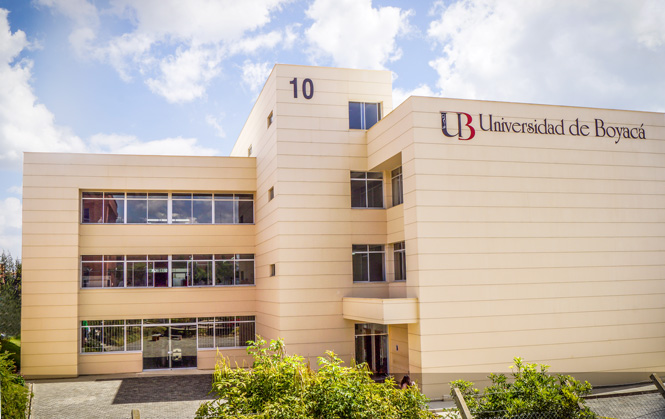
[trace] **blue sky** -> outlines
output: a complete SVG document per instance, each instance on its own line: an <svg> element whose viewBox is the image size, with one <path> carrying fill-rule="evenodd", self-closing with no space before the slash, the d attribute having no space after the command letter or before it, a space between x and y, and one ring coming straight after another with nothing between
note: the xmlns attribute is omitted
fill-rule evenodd
<svg viewBox="0 0 665 419"><path fill-rule="evenodd" d="M283 63L391 70L396 104L411 94L665 112L665 3L661 0L465 0L461 1L321 0L0 0L0 247L19 257L21 237L21 168L23 151L52 151L141 154L228 155L260 89L274 63Z"/></svg>

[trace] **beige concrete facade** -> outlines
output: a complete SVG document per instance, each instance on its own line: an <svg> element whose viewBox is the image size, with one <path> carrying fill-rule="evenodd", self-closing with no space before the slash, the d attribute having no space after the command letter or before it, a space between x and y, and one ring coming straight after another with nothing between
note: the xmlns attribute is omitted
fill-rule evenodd
<svg viewBox="0 0 665 419"><path fill-rule="evenodd" d="M31 377L142 371L142 352L81 354L81 321L236 316L256 316L256 333L266 338L284 338L289 351L314 359L332 349L348 362L357 356L356 324L385 325L387 373L415 375L429 397L440 398L448 381L472 373L505 372L514 356L549 364L558 372L663 372L665 368L665 115L657 113L416 97L411 97L393 111L391 72L275 65L229 157L174 157L28 153L24 154L22 368ZM81 287L81 257L88 255L147 255L208 254L254 254L255 282L250 286L89 289ZM254 224L131 225L88 224L81 221L83 191L126 192L250 194L254 195ZM381 208L352 208L351 172L382 172ZM383 282L354 282L353 245L383 246ZM349 103L380 104L382 119L369 129L350 129ZM394 244L405 243L406 281L396 280ZM402 168L403 202L392 206L391 171ZM198 348L196 366L201 369L213 368L215 350ZM242 347L219 350L241 364L246 358Z"/></svg>

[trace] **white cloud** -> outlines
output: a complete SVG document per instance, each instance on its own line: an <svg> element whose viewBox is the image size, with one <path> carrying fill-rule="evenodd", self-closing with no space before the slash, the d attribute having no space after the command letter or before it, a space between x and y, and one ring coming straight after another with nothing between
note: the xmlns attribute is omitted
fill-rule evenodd
<svg viewBox="0 0 665 419"><path fill-rule="evenodd" d="M262 87L269 75L272 69L272 65L268 62L256 63L246 60L242 66L242 77L243 83L249 87L252 92L258 92Z"/></svg>
<svg viewBox="0 0 665 419"><path fill-rule="evenodd" d="M315 22L304 32L310 45L310 54L314 60L331 59L334 65L343 67L373 69L384 69L387 62L394 61L400 58L402 53L396 42L397 37L409 31L409 18L412 12L393 7L372 8L371 0L315 0L306 11L306 15Z"/></svg>
<svg viewBox="0 0 665 419"><path fill-rule="evenodd" d="M44 105L39 103L30 84L32 73L32 61L26 60L15 61L22 50L30 46L23 31L19 30L12 34L9 25L6 10L0 9L0 163L4 168L19 169L24 151L50 151L73 152L85 150L85 145L81 139L72 133L68 128L56 125L54 116Z"/></svg>
<svg viewBox="0 0 665 419"><path fill-rule="evenodd" d="M205 93L207 84L220 72L219 64L222 59L215 50L200 48L191 48L184 51L179 48L174 56L170 56L162 60L159 65L161 73L159 78L149 78L146 83L154 93L161 95L170 103L186 102L202 97Z"/></svg>
<svg viewBox="0 0 665 419"><path fill-rule="evenodd" d="M92 135L90 142L92 152L101 153L126 154L171 155L208 156L219 154L217 150L205 147L199 145L196 138L184 138L180 137L170 138L148 141L141 141L136 137L131 135L115 134L100 134Z"/></svg>
<svg viewBox="0 0 665 419"><path fill-rule="evenodd" d="M254 33L270 22L272 13L291 0L191 0L184 2L180 0L110 0L108 9L99 9L89 0L36 0L42 5L50 7L69 17L75 24L69 41L82 57L89 57L110 64L124 81L131 81L136 75L143 79L152 92L162 96L171 103L187 102L203 97L210 82L221 73L222 60L234 54L250 54L262 49L274 48L282 44L289 48L295 38L290 30ZM106 21L116 20L129 24L130 30L120 34L113 33L114 29ZM100 16L108 16L114 19L100 19Z"/></svg>
<svg viewBox="0 0 665 419"><path fill-rule="evenodd" d="M429 86L425 84L422 84L412 90L408 90L399 88L393 88L393 108L395 108L411 96L427 96L429 97L440 96L440 94L433 92Z"/></svg>
<svg viewBox="0 0 665 419"><path fill-rule="evenodd" d="M22 209L20 200L14 197L9 197L0 201L0 252L4 250L10 253L16 258L20 257L21 253L21 233Z"/></svg>
<svg viewBox="0 0 665 419"><path fill-rule="evenodd" d="M432 11L435 17L427 33L439 46L440 56L429 63L439 74L437 86L445 96L492 100L551 103L586 106L663 109L662 98L665 94L665 80L661 74L665 64L665 8L659 0L641 0L630 2L615 0L590 0L585 2L508 0L463 0L447 5L439 1Z"/></svg>
<svg viewBox="0 0 665 419"><path fill-rule="evenodd" d="M215 132L215 135L220 138L224 138L226 137L226 133L218 119L211 115L206 115L205 120L207 124L214 128Z"/></svg>

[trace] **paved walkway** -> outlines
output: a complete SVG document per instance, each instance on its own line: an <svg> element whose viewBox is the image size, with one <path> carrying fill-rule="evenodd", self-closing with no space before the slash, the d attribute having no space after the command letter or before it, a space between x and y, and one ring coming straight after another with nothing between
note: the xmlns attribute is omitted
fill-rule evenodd
<svg viewBox="0 0 665 419"><path fill-rule="evenodd" d="M132 409L139 409L141 419L174 419L193 418L200 404L213 398L210 393L212 378L210 371L204 374L170 375L161 376L139 375L120 377L80 377L76 379L46 380L32 381L34 396L32 407L32 419L58 419L98 418L119 419L130 418Z"/></svg>

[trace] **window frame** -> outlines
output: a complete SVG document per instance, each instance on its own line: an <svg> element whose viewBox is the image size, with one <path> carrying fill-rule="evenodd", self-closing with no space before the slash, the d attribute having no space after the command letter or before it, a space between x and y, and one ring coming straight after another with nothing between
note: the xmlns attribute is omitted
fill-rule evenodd
<svg viewBox="0 0 665 419"><path fill-rule="evenodd" d="M352 247L352 267L353 283L386 283L386 271L385 248L384 244L354 244ZM372 280L372 255L376 255L380 255L381 259L381 270L380 274L381 278L380 280ZM357 279L356 271L357 259L359 256L361 261L360 265L362 269L362 259L365 254L366 256L367 279Z"/></svg>
<svg viewBox="0 0 665 419"><path fill-rule="evenodd" d="M349 129L360 130L368 130L382 119L382 102L367 102L349 101L348 109L349 111ZM352 126L351 104L359 104L360 120L360 127ZM372 124L368 126L367 119L368 105L376 105L376 121Z"/></svg>
<svg viewBox="0 0 665 419"><path fill-rule="evenodd" d="M402 168L401 166L391 171L391 176L392 206L402 205L404 201L403 190L403 177Z"/></svg>
<svg viewBox="0 0 665 419"><path fill-rule="evenodd" d="M405 242L401 241L393 244L393 249L394 277L394 281L398 281L401 282L406 281L407 277L406 263Z"/></svg>
<svg viewBox="0 0 665 419"><path fill-rule="evenodd" d="M384 194L384 181L383 172L373 172L351 171L350 174L350 181L351 209L385 209ZM364 192L365 203L361 206L354 206L354 181L356 185L362 183L362 189ZM375 184L374 187L380 182L380 192L378 196L380 197L380 205L370 206L370 191L372 190L370 187L370 182ZM369 175L379 175L374 177Z"/></svg>

